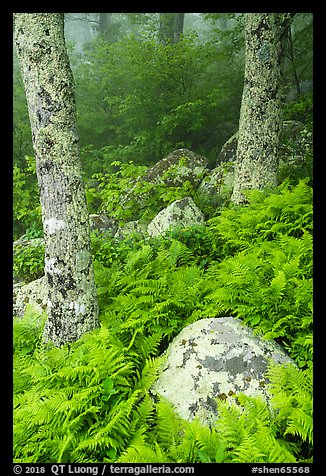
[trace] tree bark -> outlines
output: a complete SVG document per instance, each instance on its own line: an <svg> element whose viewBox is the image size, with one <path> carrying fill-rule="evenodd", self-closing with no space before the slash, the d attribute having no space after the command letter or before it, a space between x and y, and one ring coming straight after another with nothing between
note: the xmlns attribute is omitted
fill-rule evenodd
<svg viewBox="0 0 326 476"><path fill-rule="evenodd" d="M166 45L174 42L174 13L159 13L159 39L162 44Z"/></svg>
<svg viewBox="0 0 326 476"><path fill-rule="evenodd" d="M180 40L182 33L183 35L184 21L185 13L175 13L174 16L174 43L178 43Z"/></svg>
<svg viewBox="0 0 326 476"><path fill-rule="evenodd" d="M245 44L245 66L244 85L240 115L238 144L236 160L234 189L231 199L234 203L244 203L246 199L243 191L254 189L262 189L266 187L273 187L277 185L277 174L279 142L282 124L281 95L281 70L282 48L282 36L289 20L290 14L276 13L246 13L245 18L246 37Z"/></svg>
<svg viewBox="0 0 326 476"><path fill-rule="evenodd" d="M107 40L108 39L109 31L109 27L111 19L112 13L99 13L99 33L102 38Z"/></svg>
<svg viewBox="0 0 326 476"><path fill-rule="evenodd" d="M57 346L76 340L86 332L98 326L98 304L91 256L89 222L79 154L79 144L77 130L73 78L65 46L63 13L15 13L14 18L14 29L15 41L25 88L31 126L41 204L45 243L45 273L48 285L48 318L44 331L44 340L53 342Z"/></svg>
<svg viewBox="0 0 326 476"><path fill-rule="evenodd" d="M185 13L159 13L159 39L162 44L166 45L171 44L175 44L179 42L183 31L184 23L184 19Z"/></svg>

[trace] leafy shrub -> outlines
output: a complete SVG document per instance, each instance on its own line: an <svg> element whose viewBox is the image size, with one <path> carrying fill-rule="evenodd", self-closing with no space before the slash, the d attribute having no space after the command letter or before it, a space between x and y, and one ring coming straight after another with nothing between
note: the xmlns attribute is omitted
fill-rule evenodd
<svg viewBox="0 0 326 476"><path fill-rule="evenodd" d="M305 178L309 179L309 182L312 186L313 176L313 122L310 123L305 123L304 128L300 130L298 136L294 139L289 138L283 142L282 149L282 153L288 157L284 160L281 155L278 168L278 180L281 184L285 179L296 185L301 179Z"/></svg>
<svg viewBox="0 0 326 476"><path fill-rule="evenodd" d="M174 201L190 196L196 200L196 191L194 185L188 180L180 180L179 170L182 165L185 165L185 158L181 157L179 163L169 167L161 176L159 182L155 182L147 179L144 175L148 167L144 166L137 166L131 160L127 163L116 161L111 162L107 173L97 173L92 176L98 183L98 189L90 187L87 190L87 196L89 205L91 208L96 200L99 204L100 210L105 212L111 217L122 223L133 220L140 220L144 222L148 222L152 220L160 210Z"/></svg>
<svg viewBox="0 0 326 476"><path fill-rule="evenodd" d="M42 229L41 214L41 208L39 200L39 194L36 175L35 161L33 157L26 156L24 165L20 166L14 163L13 172L13 201L14 205L13 212L13 219L14 239L17 239L21 235L28 231L38 236Z"/></svg>
<svg viewBox="0 0 326 476"><path fill-rule="evenodd" d="M302 122L304 124L311 123L313 119L313 99L311 94L307 94L300 97L300 98L285 105L284 110L284 120L294 120Z"/></svg>
<svg viewBox="0 0 326 476"><path fill-rule="evenodd" d="M22 241L21 244L16 244L13 257L13 273L15 277L22 281L29 282L39 278L44 275L44 243L37 239L37 243L32 243L28 245Z"/></svg>

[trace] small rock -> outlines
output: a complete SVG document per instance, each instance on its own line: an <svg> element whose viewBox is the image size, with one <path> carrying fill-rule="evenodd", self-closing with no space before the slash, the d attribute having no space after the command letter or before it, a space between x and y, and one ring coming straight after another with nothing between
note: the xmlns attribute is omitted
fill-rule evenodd
<svg viewBox="0 0 326 476"><path fill-rule="evenodd" d="M38 312L41 314L46 310L47 306L48 297L46 277L44 276L27 284L18 283L13 285L13 313L14 317L22 317L24 314L26 309L26 305L29 304Z"/></svg>
<svg viewBox="0 0 326 476"><path fill-rule="evenodd" d="M171 228L178 227L186 228L193 225L204 224L204 216L200 209L196 205L190 197L186 197L186 198L174 201L174 202L160 212L149 224L147 228L148 234L152 237L162 235Z"/></svg>

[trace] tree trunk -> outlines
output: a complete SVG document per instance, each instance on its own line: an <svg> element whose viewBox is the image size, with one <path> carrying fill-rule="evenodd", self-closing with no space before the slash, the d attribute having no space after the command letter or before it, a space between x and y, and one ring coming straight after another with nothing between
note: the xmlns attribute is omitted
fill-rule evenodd
<svg viewBox="0 0 326 476"><path fill-rule="evenodd" d="M289 26L288 31L288 38L287 36L288 43L287 41L288 49L288 57L290 62L290 66L292 71L294 83L297 95L297 100L301 95L301 89L296 67L295 62L294 52L293 45L293 39L291 29Z"/></svg>
<svg viewBox="0 0 326 476"><path fill-rule="evenodd" d="M246 33L245 56L245 72L243 94L240 115L239 132L234 187L231 199L234 203L244 203L246 199L242 191L253 189L262 189L266 187L273 187L277 185L277 176L279 141L282 123L281 98L281 92L280 88L281 76L282 38L286 24L289 19L289 14L269 13L246 13L245 17Z"/></svg>
<svg viewBox="0 0 326 476"><path fill-rule="evenodd" d="M63 13L15 13L14 18L14 27L15 41L24 83L30 118L41 204L45 243L45 270L48 286L48 318L44 331L44 338L58 346L78 339L86 332L98 326L98 304L91 256L89 222L79 154L74 93L74 84L65 45Z"/></svg>
<svg viewBox="0 0 326 476"><path fill-rule="evenodd" d="M174 42L174 13L159 13L159 39L162 44L166 45Z"/></svg>
<svg viewBox="0 0 326 476"><path fill-rule="evenodd" d="M100 36L104 39L108 39L109 31L109 27L111 19L112 13L99 13L99 32Z"/></svg>
<svg viewBox="0 0 326 476"><path fill-rule="evenodd" d="M184 21L185 13L175 13L174 16L174 43L178 43L180 40L182 33L183 35Z"/></svg>
<svg viewBox="0 0 326 476"><path fill-rule="evenodd" d="M161 43L165 45L171 44L175 44L179 42L183 32L184 22L185 13L159 13L159 31L158 36Z"/></svg>

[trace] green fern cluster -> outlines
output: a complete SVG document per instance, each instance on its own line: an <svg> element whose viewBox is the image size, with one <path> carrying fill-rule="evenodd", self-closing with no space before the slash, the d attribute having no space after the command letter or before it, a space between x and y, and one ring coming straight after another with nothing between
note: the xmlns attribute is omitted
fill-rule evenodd
<svg viewBox="0 0 326 476"><path fill-rule="evenodd" d="M308 365L312 358L312 206L311 188L303 181L293 188L283 185L279 189L279 193L267 195L257 191L251 193L250 204L242 209L227 209L220 216L210 220L210 232L215 238L215 246L227 255L224 260L210 264L205 277L210 283L211 291L206 298L207 302L204 316L222 315L229 314L238 316L247 324L266 337L276 339L283 343L300 367Z"/></svg>
<svg viewBox="0 0 326 476"><path fill-rule="evenodd" d="M40 340L19 377L24 376L26 385L15 385L14 414L14 462L54 462L58 463L77 462L179 463L202 462L287 462L310 461L312 448L312 417L311 372L293 367L274 366L269 369L271 405L259 399L238 394L237 405L227 402L217 401L219 418L213 428L202 426L199 421L187 422L178 417L169 403L163 400L155 401L151 396L150 390L162 363L162 357L151 358L147 355L151 347L148 343L136 352L131 344L128 348L123 345L117 330L115 334L111 330L103 326L97 330L89 333L77 342L60 348L44 347ZM19 324L31 328L35 336L42 330L28 312Z"/></svg>
<svg viewBox="0 0 326 476"><path fill-rule="evenodd" d="M101 461L106 457L113 461L138 429L139 414L147 411L149 397L145 391L154 381L158 367L161 363L160 358L154 362L143 353L140 360L135 352L127 349L107 327L103 327L86 335L76 343L59 348L45 347L40 342L28 364L21 370L14 368L18 373L18 382L15 386L14 409L14 444L15 462L82 462ZM39 330L27 314L21 322L35 331Z"/></svg>
<svg viewBox="0 0 326 476"><path fill-rule="evenodd" d="M102 323L113 329L119 329L120 337L125 345L129 344L138 349L149 342L156 343L155 351L170 340L185 326L195 321L202 310L205 291L203 270L192 264L193 254L184 244L176 240L171 240L167 248L163 245L156 251L150 244L144 244L138 252L131 252L122 269L114 272L105 268L97 269L98 290L102 311Z"/></svg>
<svg viewBox="0 0 326 476"><path fill-rule="evenodd" d="M155 405L156 422L150 435L135 438L119 458L117 462L178 462L245 462L298 463L298 454L303 455L306 462L312 459L312 392L311 372L300 370L292 365L284 366L274 365L269 368L270 385L272 398L271 406L258 397L254 398L240 393L237 397L237 405L231 401L217 401L219 417L215 425L211 428L204 426L197 420L188 422L179 418L168 403L163 400Z"/></svg>

